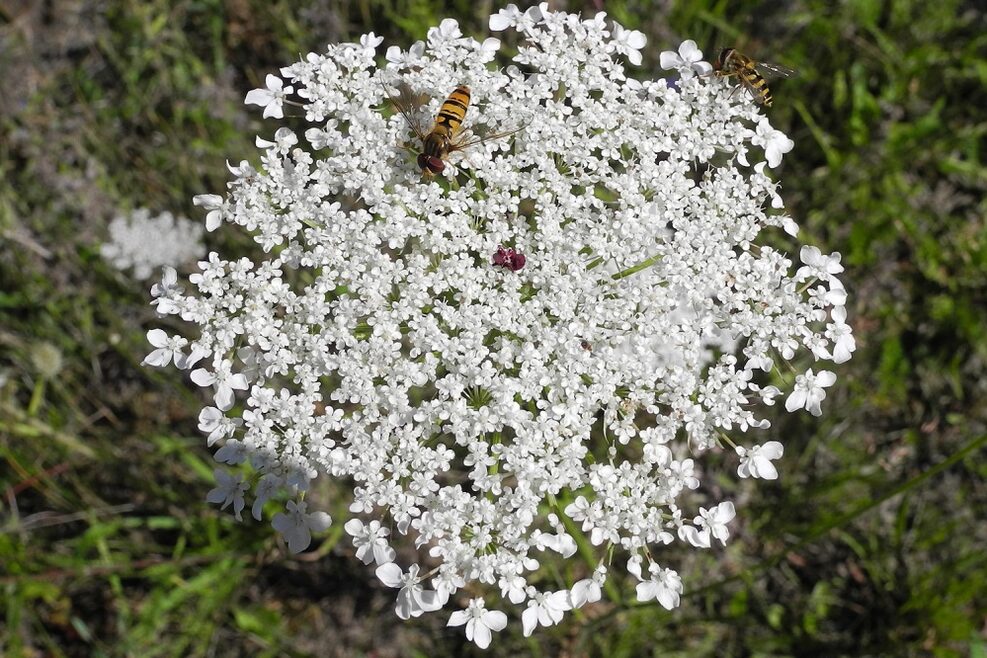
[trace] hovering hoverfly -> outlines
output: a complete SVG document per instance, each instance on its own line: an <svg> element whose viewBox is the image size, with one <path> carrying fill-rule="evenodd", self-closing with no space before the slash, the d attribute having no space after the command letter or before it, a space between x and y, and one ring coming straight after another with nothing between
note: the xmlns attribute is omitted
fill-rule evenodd
<svg viewBox="0 0 987 658"><path fill-rule="evenodd" d="M789 77L795 74L794 70L781 66L759 62L739 52L733 48L724 48L720 52L714 65L715 75L722 77L736 76L746 90L750 92L755 101L768 107L772 105L773 98L767 84L765 77Z"/></svg>
<svg viewBox="0 0 987 658"><path fill-rule="evenodd" d="M465 85L458 85L441 105L432 126L428 131L424 130L419 118L418 109L427 103L429 98L426 94L414 92L406 82L400 81L395 86L399 94L393 95L385 88L388 98L405 119L422 144L417 156L417 164L424 176L429 177L442 172L445 167L445 159L452 153L464 150L482 142L506 137L521 129L483 135L474 135L472 139L465 138L462 127L470 102L470 88Z"/></svg>

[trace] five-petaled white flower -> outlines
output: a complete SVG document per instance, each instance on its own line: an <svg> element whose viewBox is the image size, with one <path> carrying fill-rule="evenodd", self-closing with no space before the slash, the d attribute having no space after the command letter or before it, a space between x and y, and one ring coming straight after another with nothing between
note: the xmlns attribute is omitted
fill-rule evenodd
<svg viewBox="0 0 987 658"><path fill-rule="evenodd" d="M522 614L523 632L525 637L529 637L539 624L546 627L559 623L563 618L565 611L571 610L570 593L567 589L550 593L536 593L534 597L529 600L528 607Z"/></svg>
<svg viewBox="0 0 987 658"><path fill-rule="evenodd" d="M819 248L811 245L805 245L800 250L800 259L804 265L796 272L795 281L804 281L814 277L824 281L829 281L835 275L844 271L841 261L841 255L838 251L828 255L824 255Z"/></svg>
<svg viewBox="0 0 987 658"><path fill-rule="evenodd" d="M378 578L386 585L393 588L400 588L395 607L395 611L398 617L405 620L420 616L425 612L431 612L442 608L442 602L437 592L430 590L425 590L419 582L419 567L416 563L410 566L408 571L405 575L395 562L389 562L378 566L375 572Z"/></svg>
<svg viewBox="0 0 987 658"><path fill-rule="evenodd" d="M201 194L193 196L193 205L207 209L205 225L207 231L211 232L219 228L222 222L223 197L213 194Z"/></svg>
<svg viewBox="0 0 987 658"><path fill-rule="evenodd" d="M515 4L511 3L504 8L500 10L489 18L489 29L492 31L502 31L514 26L522 13Z"/></svg>
<svg viewBox="0 0 987 658"><path fill-rule="evenodd" d="M771 126L767 118L762 117L758 122L755 133L751 140L752 145L763 146L768 166L773 168L781 163L783 154L788 153L794 146L794 142L783 133Z"/></svg>
<svg viewBox="0 0 987 658"><path fill-rule="evenodd" d="M234 515L237 521L242 521L241 512L245 505L244 493L249 486L241 474L230 474L225 471L217 469L213 472L218 485L207 493L207 501L216 504L221 504L221 510L232 504Z"/></svg>
<svg viewBox="0 0 987 658"><path fill-rule="evenodd" d="M834 363L843 363L849 360L856 347L851 327L846 322L847 313L845 307L837 306L832 309L831 314L832 323L827 327L825 335L834 345L832 353Z"/></svg>
<svg viewBox="0 0 987 658"><path fill-rule="evenodd" d="M368 565L372 562L382 565L395 561L395 551L390 546L386 537L390 534L388 529L383 527L379 520L371 520L369 524L365 524L359 519L354 518L346 522L344 528L353 538L353 543L356 548L356 557Z"/></svg>
<svg viewBox="0 0 987 658"><path fill-rule="evenodd" d="M727 525L735 516L735 509L732 502L727 501L709 509L700 507L699 514L693 520L697 527L682 525L679 530L680 536L684 538L694 546L706 548L711 547L711 538L719 539L724 546L729 536L729 530Z"/></svg>
<svg viewBox="0 0 987 658"><path fill-rule="evenodd" d="M786 400L786 410L790 412L803 408L807 410L814 416L820 416L822 412L820 404L825 399L826 395L824 388L831 386L836 380L835 373L824 370L816 374L809 368L804 374L797 375L793 391Z"/></svg>
<svg viewBox="0 0 987 658"><path fill-rule="evenodd" d="M231 408L235 399L234 390L247 390L248 384L245 374L232 372L232 364L229 360L223 359L217 364L215 374L203 368L193 370L190 376L193 382L202 387L215 386L215 401L218 408L224 411Z"/></svg>
<svg viewBox="0 0 987 658"><path fill-rule="evenodd" d="M712 65L707 62L703 61L703 53L692 39L682 42L677 53L673 51L663 51L660 55L660 64L663 69L678 69L681 80L688 80L696 74L701 75L708 75L712 70Z"/></svg>
<svg viewBox="0 0 987 658"><path fill-rule="evenodd" d="M303 501L293 501L289 500L286 505L287 513L277 513L272 520L272 526L286 538L289 550L293 553L299 553L309 546L311 542L311 532L321 532L327 529L332 523L330 515L324 512L307 513L307 503Z"/></svg>
<svg viewBox="0 0 987 658"><path fill-rule="evenodd" d="M613 31L613 44L616 52L626 55L631 63L635 65L640 65L642 61L642 57L640 50L646 45L647 41L646 37L642 32L635 30L628 30L615 23Z"/></svg>
<svg viewBox="0 0 987 658"><path fill-rule="evenodd" d="M594 577L580 580L575 583L570 592L570 600L573 608L578 608L588 603L598 602L602 596L602 589L600 581L595 574Z"/></svg>
<svg viewBox="0 0 987 658"><path fill-rule="evenodd" d="M198 419L198 429L207 434L207 445L211 447L214 444L219 440L230 436L243 423L242 419L233 417L228 417L219 409L215 407L209 406L203 408L200 412Z"/></svg>
<svg viewBox="0 0 987 658"><path fill-rule="evenodd" d="M466 625L465 631L468 639L473 641L481 648L487 648L491 642L492 636L491 631L499 631L506 627L507 617L503 612L494 610L486 611L483 599L479 598L472 598L467 609L454 612L448 621L447 626L457 626Z"/></svg>
<svg viewBox="0 0 987 658"><path fill-rule="evenodd" d="M636 588L637 600L643 602L655 599L667 610L671 610L679 605L683 586L680 576L677 572L669 568L661 568L655 562L649 565L650 579L639 583Z"/></svg>
<svg viewBox="0 0 987 658"><path fill-rule="evenodd" d="M259 88L251 90L245 97L245 103L258 105L264 107L263 118L283 118L283 106L286 96L294 92L293 86L284 87L283 81L278 77L272 74L268 74L265 81L266 89Z"/></svg>
<svg viewBox="0 0 987 658"><path fill-rule="evenodd" d="M777 479L778 473L771 460L782 458L784 451L783 445L776 441L769 441L761 445L756 445L748 449L738 445L734 448L740 459L740 463L738 467L738 475L742 478L752 477L770 480Z"/></svg>
<svg viewBox="0 0 987 658"><path fill-rule="evenodd" d="M147 341L156 348L142 360L142 365L150 365L160 367L167 366L171 361L182 370L186 356L180 350L188 344L188 340L179 335L169 337L162 329L153 329L147 332Z"/></svg>

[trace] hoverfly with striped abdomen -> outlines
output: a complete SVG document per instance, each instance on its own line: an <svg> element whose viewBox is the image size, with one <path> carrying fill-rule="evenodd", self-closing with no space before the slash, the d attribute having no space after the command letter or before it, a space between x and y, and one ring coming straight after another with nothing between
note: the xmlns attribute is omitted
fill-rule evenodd
<svg viewBox="0 0 987 658"><path fill-rule="evenodd" d="M746 90L750 92L755 101L768 107L772 105L773 97L767 85L766 78L777 76L782 77L789 77L795 74L794 70L781 66L759 62L739 52L733 48L724 48L720 52L714 65L715 76L724 77L736 76Z"/></svg>
<svg viewBox="0 0 987 658"><path fill-rule="evenodd" d="M516 132L522 128L503 132L483 135L477 135L474 129L472 138L467 138L462 126L470 104L470 88L465 85L458 85L441 105L431 128L427 132L421 124L418 109L429 101L428 95L413 91L408 83L403 80L394 85L399 94L393 95L384 88L390 101L401 114L421 142L421 148L417 156L417 164L425 177L430 177L443 171L445 167L445 159L452 153L464 150L479 143L508 136Z"/></svg>

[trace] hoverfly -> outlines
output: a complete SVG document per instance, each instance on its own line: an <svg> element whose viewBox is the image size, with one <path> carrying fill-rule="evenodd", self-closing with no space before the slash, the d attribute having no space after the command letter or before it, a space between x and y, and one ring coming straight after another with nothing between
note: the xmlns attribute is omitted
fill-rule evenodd
<svg viewBox="0 0 987 658"><path fill-rule="evenodd" d="M400 81L395 86L398 91L396 96L385 90L390 101L401 114L421 142L421 148L417 156L417 164L426 178L441 173L445 167L445 159L452 153L464 150L479 143L508 136L522 129L520 128L503 132L478 136L468 139L464 136L462 127L470 102L470 88L465 85L458 85L441 105L431 128L426 132L419 119L418 109L427 103L429 98L426 94L414 92L406 82Z"/></svg>
<svg viewBox="0 0 987 658"><path fill-rule="evenodd" d="M781 66L759 62L739 52L733 48L724 48L720 52L714 65L715 76L724 77L736 76L746 90L750 92L755 101L768 107L772 105L773 98L767 86L765 77L789 77L795 74L794 70Z"/></svg>

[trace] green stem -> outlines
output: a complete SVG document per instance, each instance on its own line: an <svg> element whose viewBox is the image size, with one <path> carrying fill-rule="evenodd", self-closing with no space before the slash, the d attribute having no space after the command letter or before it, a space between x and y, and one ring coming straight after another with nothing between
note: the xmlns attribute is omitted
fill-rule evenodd
<svg viewBox="0 0 987 658"><path fill-rule="evenodd" d="M617 273L611 277L615 280L619 280L625 278L645 269L655 264L661 260L661 255L656 255L628 269Z"/></svg>
<svg viewBox="0 0 987 658"><path fill-rule="evenodd" d="M33 418L37 416L37 413L44 399L46 387L46 379L43 377L39 377L34 386L27 410L27 416Z"/></svg>

